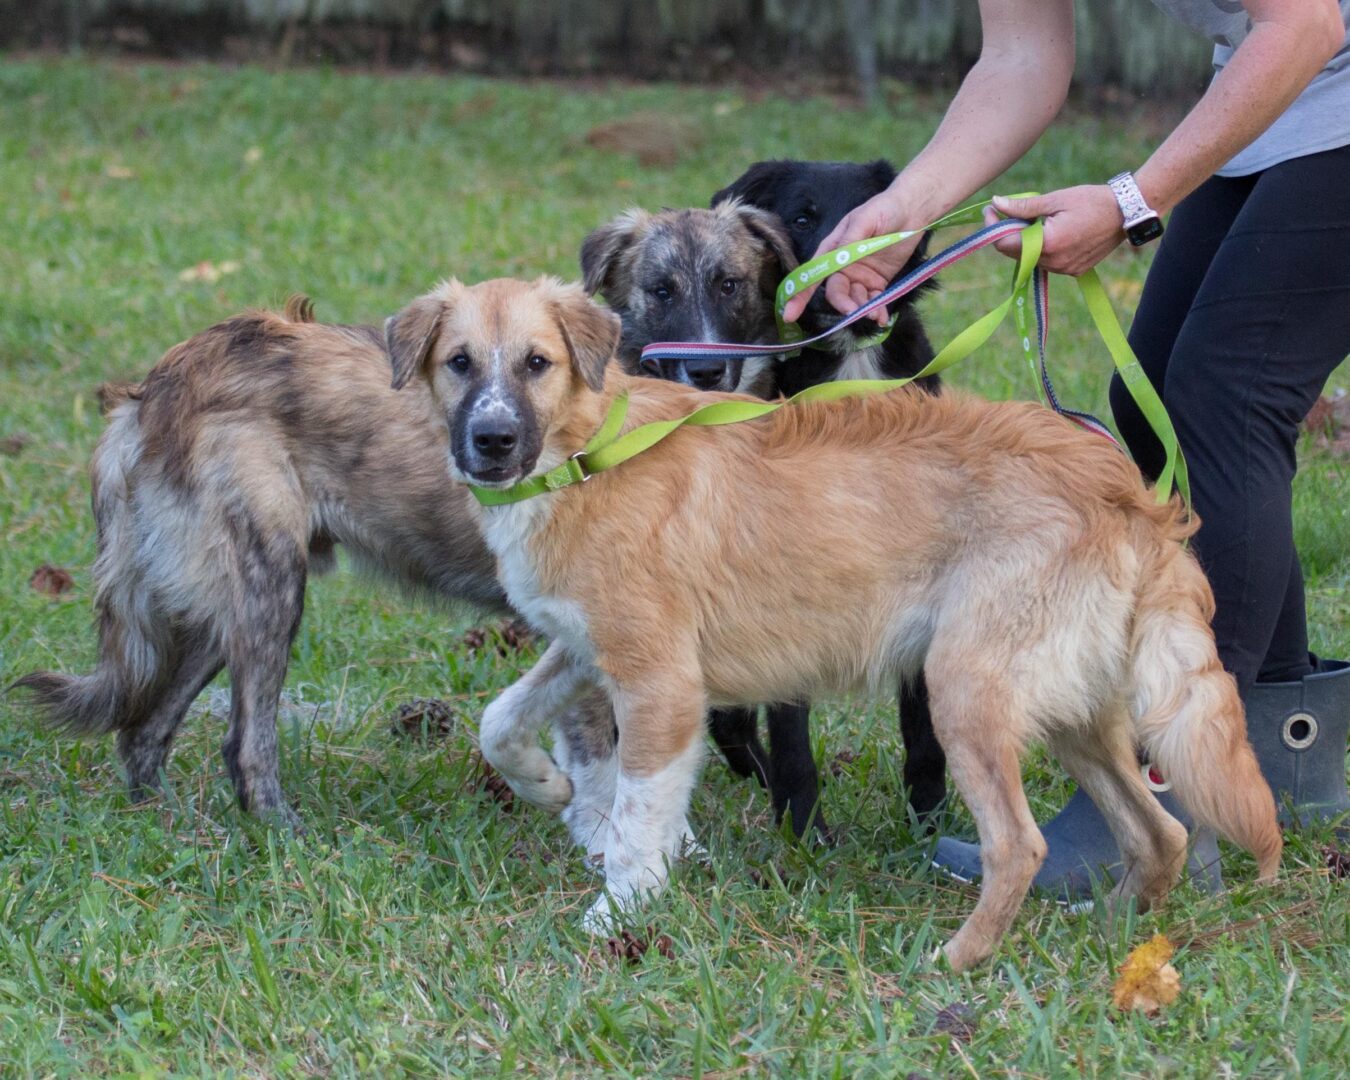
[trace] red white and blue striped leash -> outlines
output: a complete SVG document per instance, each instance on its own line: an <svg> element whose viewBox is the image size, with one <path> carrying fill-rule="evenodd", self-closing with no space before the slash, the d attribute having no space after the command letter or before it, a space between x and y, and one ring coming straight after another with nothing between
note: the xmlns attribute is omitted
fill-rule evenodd
<svg viewBox="0 0 1350 1080"><path fill-rule="evenodd" d="M678 361L719 357L734 359L777 357L784 361L804 348L824 344L845 329L913 291L936 275L972 253L1022 231L1031 223L1020 219L1005 219L980 229L931 257L827 330L812 337L790 342L763 344L711 342L654 342L641 349L639 364L653 371L661 360ZM1033 302L1039 358L1039 379L1046 401L1053 410L1084 429L1116 442L1106 425L1090 414L1065 408L1061 403L1050 376L1046 359L1046 343L1048 327L1048 274L1037 267L1033 277Z"/></svg>

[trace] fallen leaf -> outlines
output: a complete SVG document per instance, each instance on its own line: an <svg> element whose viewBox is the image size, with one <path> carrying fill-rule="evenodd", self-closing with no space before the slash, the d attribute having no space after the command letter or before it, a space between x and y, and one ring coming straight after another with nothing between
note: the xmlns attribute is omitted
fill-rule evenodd
<svg viewBox="0 0 1350 1080"><path fill-rule="evenodd" d="M1302 425L1305 431L1324 435L1330 437L1335 435L1335 406L1333 400L1322 394L1315 402L1305 418Z"/></svg>
<svg viewBox="0 0 1350 1080"><path fill-rule="evenodd" d="M1180 991L1180 975L1169 962L1175 951L1173 944L1163 934L1155 934L1151 940L1133 950L1122 966L1112 994L1114 1005L1124 1011L1137 1010L1151 1015L1175 1001Z"/></svg>
<svg viewBox="0 0 1350 1080"><path fill-rule="evenodd" d="M491 627L473 627L466 631L461 639L462 645L472 653L478 652L490 643L495 647L499 655L506 656L513 652L518 652L532 645L536 636L526 623L518 619L506 619Z"/></svg>
<svg viewBox="0 0 1350 1080"><path fill-rule="evenodd" d="M399 705L390 719L390 727L394 735L403 737L422 738L449 735L455 728L455 712L447 702L439 699L414 699Z"/></svg>
<svg viewBox="0 0 1350 1080"><path fill-rule="evenodd" d="M639 963L650 948L654 950L661 956L667 959L673 959L675 955L673 940L666 934L657 932L655 927L647 926L645 938L625 929L619 936L607 938L606 948L610 955L632 964Z"/></svg>
<svg viewBox="0 0 1350 1080"><path fill-rule="evenodd" d="M0 455L9 456L16 456L22 452L25 447L31 443L31 437L25 433L19 432L0 439Z"/></svg>
<svg viewBox="0 0 1350 1080"><path fill-rule="evenodd" d="M1345 879L1350 878L1350 854L1334 846L1328 845L1321 850L1326 864L1332 876L1338 879Z"/></svg>
<svg viewBox="0 0 1350 1080"><path fill-rule="evenodd" d="M112 179L125 180L134 178L135 174L133 170L123 165L115 163L111 163L105 166L104 172L106 176Z"/></svg>
<svg viewBox="0 0 1350 1080"><path fill-rule="evenodd" d="M246 150L243 156L243 160L245 164L254 165L263 159L263 153L261 147L253 146Z"/></svg>
<svg viewBox="0 0 1350 1080"><path fill-rule="evenodd" d="M835 755L830 764L831 775L836 778L840 778L857 759L857 754L853 750L846 748Z"/></svg>
<svg viewBox="0 0 1350 1080"><path fill-rule="evenodd" d="M216 264L207 259L181 271L178 276L180 281L214 283L224 276L238 271L242 265L237 261L229 260Z"/></svg>
<svg viewBox="0 0 1350 1080"><path fill-rule="evenodd" d="M964 1003L958 1002L942 1008L936 1013L932 1029L934 1032L948 1034L958 1041L969 1042L975 1033L978 1021L973 1009Z"/></svg>
<svg viewBox="0 0 1350 1080"><path fill-rule="evenodd" d="M47 564L43 564L34 571L30 578L29 583L33 589L50 597L57 597L69 591L74 585L73 577L67 570Z"/></svg>

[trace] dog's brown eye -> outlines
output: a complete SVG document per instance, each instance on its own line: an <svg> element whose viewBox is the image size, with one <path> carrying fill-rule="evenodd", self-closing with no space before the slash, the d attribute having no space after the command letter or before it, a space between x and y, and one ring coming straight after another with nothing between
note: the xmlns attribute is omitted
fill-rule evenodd
<svg viewBox="0 0 1350 1080"><path fill-rule="evenodd" d="M807 213L803 213L796 216L792 221L793 227L799 230L805 230L811 227L812 219Z"/></svg>
<svg viewBox="0 0 1350 1080"><path fill-rule="evenodd" d="M551 361L547 358L541 355L536 354L530 356L527 362L527 367L530 372L537 374L547 370L551 365Z"/></svg>
<svg viewBox="0 0 1350 1080"><path fill-rule="evenodd" d="M471 366L470 358L466 354L460 353L453 356L448 360L447 365L453 370L461 374L467 372Z"/></svg>
<svg viewBox="0 0 1350 1080"><path fill-rule="evenodd" d="M738 279L730 278L724 278L720 284L720 290L723 295L729 296L735 293L740 283Z"/></svg>
<svg viewBox="0 0 1350 1080"><path fill-rule="evenodd" d="M672 297L672 291L667 285L662 284L650 289L651 295L660 302L669 302Z"/></svg>

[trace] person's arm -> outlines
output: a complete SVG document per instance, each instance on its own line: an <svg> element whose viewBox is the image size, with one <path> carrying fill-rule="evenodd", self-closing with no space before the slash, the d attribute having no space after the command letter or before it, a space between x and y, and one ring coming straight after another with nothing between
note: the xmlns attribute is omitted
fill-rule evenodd
<svg viewBox="0 0 1350 1080"><path fill-rule="evenodd" d="M1254 26L1197 104L1135 174L1147 202L1161 213L1167 212L1277 119L1344 43L1345 29L1336 0L1243 0ZM1047 218L1041 265L1055 272L1078 275L1095 265L1124 239L1123 223L1114 197L1106 183L1062 189L1031 200L995 199L999 211L1010 216ZM838 310L848 312L885 286L904 261L867 268L861 259L851 276L826 292ZM869 229L900 218L901 212L889 204L890 189L873 202L886 204L892 217L884 218L867 203L821 244L821 251L894 229L915 227L929 218ZM1016 236L997 245L1005 254L1014 255L1021 249ZM880 254L901 253L907 259L913 245L901 244ZM802 293L787 315L799 314L810 293ZM950 202L953 207L972 191L958 186L960 194ZM847 277L843 270L827 281Z"/></svg>
<svg viewBox="0 0 1350 1080"><path fill-rule="evenodd" d="M1148 205L1163 215L1266 130L1287 108L1343 44L1346 32L1336 0L1243 0L1253 26L1201 99L1134 175ZM1026 200L995 199L995 207L1006 216L1046 217L1041 266L1051 271L1077 276L1097 264L1125 238L1120 211L1107 184L1071 187ZM1006 254L1015 255L1021 247L1015 237L997 245Z"/></svg>
<svg viewBox="0 0 1350 1080"><path fill-rule="evenodd" d="M1053 120L1066 99L1074 62L1073 0L980 0L983 39L979 60L967 74L931 141L884 192L851 212L819 246L821 252L867 237L908 228L917 228L949 211L1003 172L1027 151ZM838 310L849 312L884 287L909 258L918 238L863 259L827 279L827 295ZM814 289L801 292L787 306L786 317L795 322Z"/></svg>

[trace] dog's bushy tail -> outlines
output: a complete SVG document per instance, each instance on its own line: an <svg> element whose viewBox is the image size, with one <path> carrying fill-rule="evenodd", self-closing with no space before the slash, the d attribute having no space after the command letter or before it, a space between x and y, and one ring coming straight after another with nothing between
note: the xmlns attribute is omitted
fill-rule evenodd
<svg viewBox="0 0 1350 1080"><path fill-rule="evenodd" d="M1198 824L1212 829L1256 856L1261 879L1274 878L1283 846L1273 798L1247 739L1244 713L1234 679L1222 668L1209 625L1214 608L1211 590L1197 561L1175 543L1164 545L1140 591L1133 648L1134 696L1132 707L1136 739L1171 784L1174 794Z"/></svg>
<svg viewBox="0 0 1350 1080"><path fill-rule="evenodd" d="M33 672L18 679L12 686L28 691L51 724L79 733L96 734L135 726L152 691L162 679L168 650L163 628L144 583L139 539L135 530L130 483L141 449L137 401L128 396L112 408L109 425L100 441L90 468L99 552L94 571L100 655L94 673L81 676L45 671Z"/></svg>

